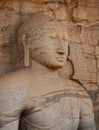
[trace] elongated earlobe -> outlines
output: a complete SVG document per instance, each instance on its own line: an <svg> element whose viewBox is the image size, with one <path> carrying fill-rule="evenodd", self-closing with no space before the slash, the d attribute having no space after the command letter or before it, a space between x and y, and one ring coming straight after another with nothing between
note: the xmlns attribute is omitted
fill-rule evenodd
<svg viewBox="0 0 99 130"><path fill-rule="evenodd" d="M24 49L24 65L25 67L29 67L30 62L30 58L28 57L30 57L29 52L29 47L26 46Z"/></svg>
<svg viewBox="0 0 99 130"><path fill-rule="evenodd" d="M30 63L30 57L29 46L27 42L27 35L25 33L22 38L24 50L24 65L25 67L29 67Z"/></svg>

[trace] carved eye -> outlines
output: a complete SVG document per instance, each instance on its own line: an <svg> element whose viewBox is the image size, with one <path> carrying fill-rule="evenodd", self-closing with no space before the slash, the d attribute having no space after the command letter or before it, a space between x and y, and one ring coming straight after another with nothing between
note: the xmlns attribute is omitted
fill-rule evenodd
<svg viewBox="0 0 99 130"><path fill-rule="evenodd" d="M64 35L62 39L65 40L67 40L67 36Z"/></svg>
<svg viewBox="0 0 99 130"><path fill-rule="evenodd" d="M55 39L59 37L55 34L53 34L49 36L53 39Z"/></svg>

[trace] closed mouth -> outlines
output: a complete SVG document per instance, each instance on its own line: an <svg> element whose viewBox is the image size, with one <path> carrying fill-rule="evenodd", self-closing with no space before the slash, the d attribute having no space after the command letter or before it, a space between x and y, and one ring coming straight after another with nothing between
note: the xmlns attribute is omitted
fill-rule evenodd
<svg viewBox="0 0 99 130"><path fill-rule="evenodd" d="M56 57L57 61L62 62L63 62L64 58Z"/></svg>

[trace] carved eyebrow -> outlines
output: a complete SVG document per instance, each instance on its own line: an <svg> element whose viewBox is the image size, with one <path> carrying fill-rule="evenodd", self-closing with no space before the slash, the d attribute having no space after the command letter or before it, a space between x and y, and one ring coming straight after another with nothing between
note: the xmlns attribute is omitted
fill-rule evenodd
<svg viewBox="0 0 99 130"><path fill-rule="evenodd" d="M50 35L51 38L58 38L57 34L56 36Z"/></svg>
<svg viewBox="0 0 99 130"><path fill-rule="evenodd" d="M51 38L58 38L59 36L57 35L50 35ZM65 35L61 36L60 37L65 40L67 40L67 36Z"/></svg>
<svg viewBox="0 0 99 130"><path fill-rule="evenodd" d="M59 37L58 36L57 34L51 34L50 37L55 38Z"/></svg>

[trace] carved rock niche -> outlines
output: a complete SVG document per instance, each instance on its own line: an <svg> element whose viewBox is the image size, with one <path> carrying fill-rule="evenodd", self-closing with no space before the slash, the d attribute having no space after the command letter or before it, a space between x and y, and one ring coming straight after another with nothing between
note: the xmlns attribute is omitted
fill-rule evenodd
<svg viewBox="0 0 99 130"><path fill-rule="evenodd" d="M71 129L77 130L77 120L75 120L74 124L70 125L70 118L79 116L79 103L73 100L77 100L85 106L82 111L84 110L86 118L87 122L86 124L85 118L81 120L81 124L79 124L79 130L87 126L89 130L95 130L95 127L89 127L89 125L94 125L93 117L89 112L91 113L91 107L93 107L93 111L95 118L96 130L99 130L99 0L0 0L0 91L2 91L0 94L0 112L3 111L0 114L0 130L35 130L39 129L44 130L73 130ZM42 37L41 43L43 42L43 38L48 33L56 29L60 37L63 32L61 31L62 27L66 32L65 35L69 38L65 39L63 36L63 42L67 39L69 45L64 52L58 52L62 55L66 52L67 58L65 65L61 68L57 70L58 74L63 80L58 81L58 77L56 78L44 69L44 67L38 66L35 62L33 62L35 70L31 73L35 74L34 82L31 80L31 84L36 85L35 89L31 88L23 88L22 84L24 82L28 87L28 83L32 78L30 77L29 72L23 72L22 69L25 63L26 69L28 69L29 59L30 53L29 55L28 48L33 48L31 41L37 42L35 50L32 50L34 59L39 54L33 53L41 48L43 47L38 45L38 40ZM23 47L18 43L18 30L24 22L26 23L20 35L25 32L30 32L29 37L32 33L33 36L30 41L31 47L24 43L28 40L28 34L24 35L19 41L24 41ZM39 52L43 54L47 51L46 50L50 50L49 43L51 39L46 39L46 48L44 52ZM12 73L12 80L2 75L8 75L10 78L9 74L17 71L21 70L20 75L18 71L14 76ZM55 19L56 23L49 25L49 23L46 24L46 19L48 20L50 16L50 21ZM55 42L59 42L57 36L50 36ZM62 85L67 86L66 91L66 95L61 88ZM84 97L84 101L89 104L90 107L87 107L82 101L81 97ZM48 13L48 18L42 15L42 19L40 13ZM36 79L38 77L36 71L41 67L41 72L40 70L38 74L42 76ZM11 88L10 84L17 86L18 82L20 86L16 88ZM40 65L43 64L43 57L37 61L40 61ZM57 26L57 21L62 24L63 27ZM44 63L49 69L51 65L48 65L46 60ZM12 120L16 121L10 127L9 125ZM40 82L39 83L41 87L46 87L41 89L36 81ZM14 112L14 103L16 103L17 110L16 108ZM65 119L63 115L67 114L69 116ZM56 56L56 59L62 63L62 59L58 59ZM34 36L39 34L37 33L41 33L38 38ZM5 108L2 104L9 105ZM74 111L72 111L72 107L76 107ZM52 107L50 106L54 104L59 104ZM64 109L68 107L69 112ZM50 57L48 57L48 62L50 62ZM35 26L32 31L32 25ZM22 82L20 84L19 81L20 78ZM2 81L3 79L5 83L3 85ZM2 89L5 84L5 90ZM91 99L86 100L85 96L86 97ZM34 95L30 96L33 91ZM21 107L22 102L25 104ZM31 115L32 111L34 114L34 116ZM45 30L43 33L43 25ZM52 54L52 58L56 55ZM14 83L14 79L18 80ZM10 96L6 96L9 92ZM44 111L44 113L40 113L40 111ZM36 120L39 116L40 120ZM67 127L63 124L67 123ZM67 101L67 99L69 92L69 97ZM61 116L57 113L60 112ZM44 23L47 26L44 26L43 21ZM54 65L54 59L52 63ZM3 92L7 94L5 96ZM64 102L66 98L66 104ZM87 115L90 114L87 119ZM28 106L28 101L30 103ZM47 107L49 109L47 112ZM28 116L29 113L31 116ZM33 14L34 16L32 20ZM33 23L29 22L29 20ZM55 79L56 84L54 82ZM66 84L62 82L66 82ZM92 104L90 103L92 100ZM39 113L36 115L35 113ZM83 130L87 130L86 128ZM54 72L54 66L53 69ZM24 73L24 75L21 74ZM74 98L77 97L77 99ZM32 100L32 102L29 101Z"/></svg>

